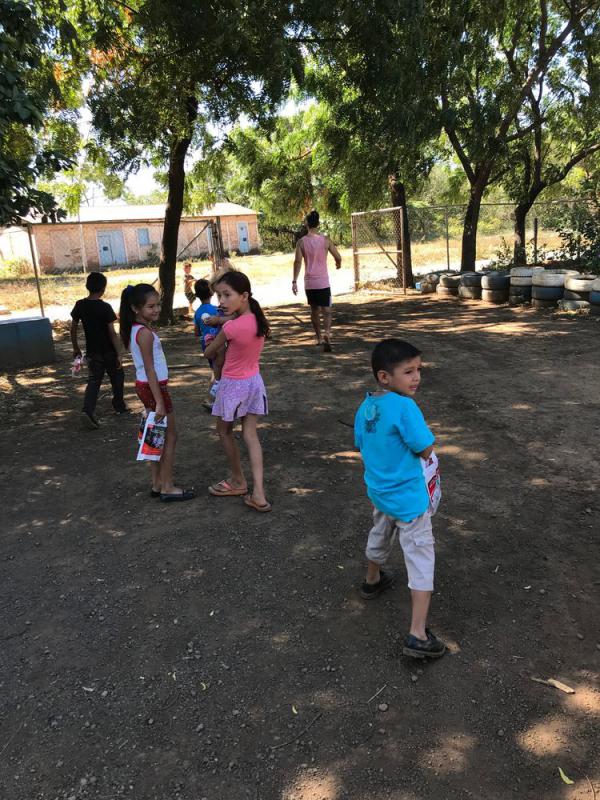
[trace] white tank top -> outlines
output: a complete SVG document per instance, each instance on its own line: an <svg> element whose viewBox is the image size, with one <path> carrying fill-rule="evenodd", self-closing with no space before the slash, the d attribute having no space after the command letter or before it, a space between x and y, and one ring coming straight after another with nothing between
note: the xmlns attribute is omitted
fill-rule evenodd
<svg viewBox="0 0 600 800"><path fill-rule="evenodd" d="M137 323L132 326L130 344L130 348L136 371L136 382L148 383L148 378L146 373L140 348L137 339L140 331L147 327ZM164 382L168 380L168 368L160 340L157 334L151 331L153 338L153 359L155 371L159 382Z"/></svg>

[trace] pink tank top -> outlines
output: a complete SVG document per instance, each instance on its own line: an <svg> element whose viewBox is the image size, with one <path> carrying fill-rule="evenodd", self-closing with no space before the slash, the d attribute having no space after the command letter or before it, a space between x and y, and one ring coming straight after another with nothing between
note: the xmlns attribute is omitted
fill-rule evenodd
<svg viewBox="0 0 600 800"><path fill-rule="evenodd" d="M304 285L306 289L322 289L330 287L327 265L328 243L327 237L320 234L314 235L306 235L301 240L301 246L303 250L305 263Z"/></svg>

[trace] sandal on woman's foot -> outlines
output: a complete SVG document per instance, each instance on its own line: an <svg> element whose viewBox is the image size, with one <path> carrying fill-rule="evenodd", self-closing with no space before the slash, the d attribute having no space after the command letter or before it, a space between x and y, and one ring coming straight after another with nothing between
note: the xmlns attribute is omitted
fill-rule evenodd
<svg viewBox="0 0 600 800"><path fill-rule="evenodd" d="M161 502L169 502L186 501L195 498L195 492L192 490L184 489L180 492L174 493L161 493L160 498Z"/></svg>
<svg viewBox="0 0 600 800"><path fill-rule="evenodd" d="M264 504L260 504L255 501L249 494L244 497L244 503L249 507L261 513L271 512L272 506L268 501Z"/></svg>
<svg viewBox="0 0 600 800"><path fill-rule="evenodd" d="M157 498L161 497L161 493L162 494L160 490L156 490L152 489L151 488L150 495L153 498Z"/></svg>
<svg viewBox="0 0 600 800"><path fill-rule="evenodd" d="M218 483L210 486L208 488L209 493L214 496L243 496L247 494L249 488L245 487L241 488L235 487L226 480L223 480Z"/></svg>
<svg viewBox="0 0 600 800"><path fill-rule="evenodd" d="M323 351L328 353L332 352L332 347L330 341L326 338L323 342Z"/></svg>

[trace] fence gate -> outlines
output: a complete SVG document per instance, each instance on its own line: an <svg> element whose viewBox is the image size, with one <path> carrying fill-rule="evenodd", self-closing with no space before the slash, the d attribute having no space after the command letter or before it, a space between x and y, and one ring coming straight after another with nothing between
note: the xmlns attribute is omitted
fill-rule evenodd
<svg viewBox="0 0 600 800"><path fill-rule="evenodd" d="M403 207L394 207L377 210L352 213L351 217L355 291L367 281L386 279L390 277L389 269L393 269L395 278L406 295L406 273L403 261Z"/></svg>

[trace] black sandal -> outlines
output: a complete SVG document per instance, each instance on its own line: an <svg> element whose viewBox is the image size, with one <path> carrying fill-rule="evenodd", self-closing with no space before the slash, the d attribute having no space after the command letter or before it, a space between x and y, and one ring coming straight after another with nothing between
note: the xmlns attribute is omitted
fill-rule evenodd
<svg viewBox="0 0 600 800"><path fill-rule="evenodd" d="M185 489L180 493L160 493L160 498L161 502L171 502L186 501L195 498L195 492L192 490Z"/></svg>

